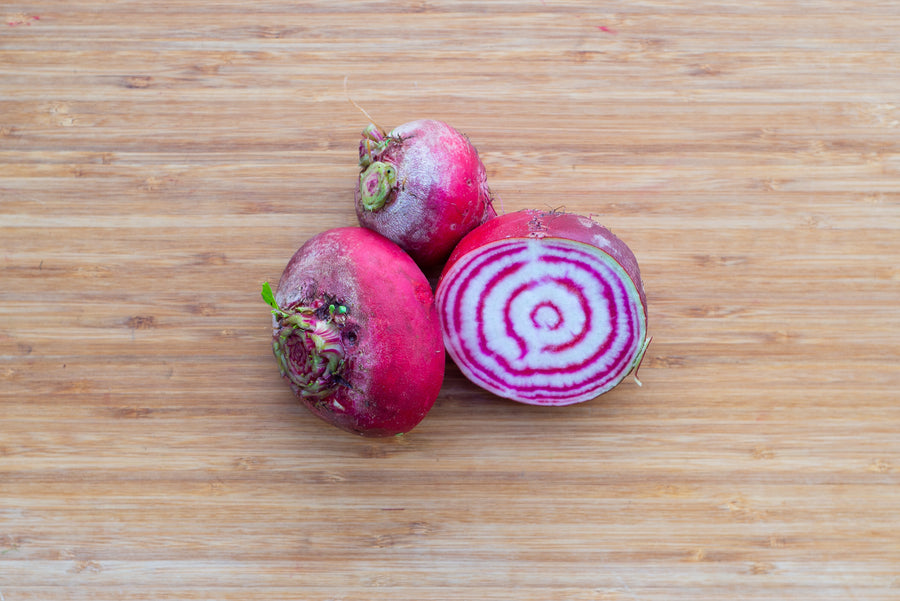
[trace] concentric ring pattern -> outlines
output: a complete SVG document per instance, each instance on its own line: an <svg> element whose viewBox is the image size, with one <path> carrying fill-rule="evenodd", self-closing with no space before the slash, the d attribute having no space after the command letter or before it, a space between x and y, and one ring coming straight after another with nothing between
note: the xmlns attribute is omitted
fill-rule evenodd
<svg viewBox="0 0 900 601"><path fill-rule="evenodd" d="M495 394L521 402L539 405L566 405L591 399L614 387L629 372L646 335L646 321L636 287L623 269L608 254L587 244L563 239L518 238L493 242L459 259L443 277L437 295L447 351L470 380Z"/></svg>

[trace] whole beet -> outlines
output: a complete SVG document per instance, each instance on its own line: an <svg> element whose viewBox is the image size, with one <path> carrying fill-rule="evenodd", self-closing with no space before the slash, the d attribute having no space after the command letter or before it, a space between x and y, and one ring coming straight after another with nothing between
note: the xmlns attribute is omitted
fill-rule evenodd
<svg viewBox="0 0 900 601"><path fill-rule="evenodd" d="M264 285L263 296L273 308L273 349L281 372L298 398L312 413L340 429L366 436L388 436L408 432L423 419L435 402L443 379L445 358L441 332L432 291L424 274L401 248L377 233L358 226L325 231L308 240L289 260L275 292Z"/></svg>
<svg viewBox="0 0 900 601"><path fill-rule="evenodd" d="M423 268L432 267L444 261L462 237L477 226L496 216L484 166L476 149L464 135L446 123L435 120L419 120L406 123L386 134L371 124L363 133L359 151L361 172L356 193L356 211L360 225L375 230L398 244Z"/></svg>

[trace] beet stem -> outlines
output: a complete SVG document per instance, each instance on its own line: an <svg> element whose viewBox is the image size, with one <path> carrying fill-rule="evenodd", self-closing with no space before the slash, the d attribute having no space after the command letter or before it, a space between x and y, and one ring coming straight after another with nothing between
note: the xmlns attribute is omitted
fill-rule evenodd
<svg viewBox="0 0 900 601"><path fill-rule="evenodd" d="M385 205L397 181L397 169L392 165L379 161L374 161L360 174L360 183L361 203L364 209L371 211L377 211Z"/></svg>
<svg viewBox="0 0 900 601"><path fill-rule="evenodd" d="M329 302L313 307L298 306L284 311L277 303L269 283L264 283L262 297L271 306L279 327L277 339L273 343L273 352L277 360L281 375L295 385L302 396L324 398L331 394L340 386L350 386L342 376L345 352L342 342L340 327L345 323L348 310L346 306ZM303 361L292 360L291 348L298 349Z"/></svg>

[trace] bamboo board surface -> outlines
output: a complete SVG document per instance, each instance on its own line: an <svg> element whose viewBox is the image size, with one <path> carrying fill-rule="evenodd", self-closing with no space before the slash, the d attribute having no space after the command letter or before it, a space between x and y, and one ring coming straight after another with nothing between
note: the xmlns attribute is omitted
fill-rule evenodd
<svg viewBox="0 0 900 601"><path fill-rule="evenodd" d="M900 576L900 4L880 1L638 2L494 1L307 2L11 0L0 12L0 600L494 600L899 599ZM352 204L359 133L367 122L348 95L387 128L421 116L444 119L466 133L479 149L503 212L532 207L591 213L630 244L642 266L653 338L637 387L631 379L594 402L545 410L498 400L471 386L451 363L437 406L413 433L389 441L355 438L316 420L293 400L270 355L270 316L258 293L303 241L322 229L356 224Z"/></svg>

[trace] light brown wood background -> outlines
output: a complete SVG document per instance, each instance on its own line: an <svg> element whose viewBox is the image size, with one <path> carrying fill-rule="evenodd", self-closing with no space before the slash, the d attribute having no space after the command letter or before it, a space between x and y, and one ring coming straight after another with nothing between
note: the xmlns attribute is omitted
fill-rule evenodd
<svg viewBox="0 0 900 601"><path fill-rule="evenodd" d="M0 601L178 599L231 600L896 600L900 593L900 4L886 1L401 1L10 1L0 13ZM362 440L319 422L294 402L270 355L270 316L258 293L306 238L326 228L356 224L352 204L358 137L367 120L348 100L348 93L385 128L419 117L442 118L468 134L481 152L502 209L559 208L593 214L630 244L642 264L654 340L641 371L643 388L629 381L602 398L570 408L541 409L493 399L466 382L451 364L436 408L412 434L391 440Z"/></svg>

